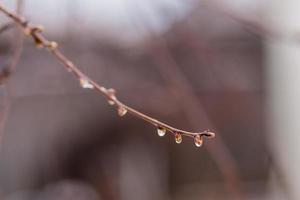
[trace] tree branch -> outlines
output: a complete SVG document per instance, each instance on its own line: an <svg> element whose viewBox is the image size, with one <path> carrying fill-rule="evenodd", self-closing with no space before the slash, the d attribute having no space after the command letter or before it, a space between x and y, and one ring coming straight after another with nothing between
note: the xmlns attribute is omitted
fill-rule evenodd
<svg viewBox="0 0 300 200"><path fill-rule="evenodd" d="M79 80L80 84L83 88L92 89L102 94L107 100L109 104L116 107L120 116L124 116L127 112L138 118L139 118L157 127L158 133L161 136L165 135L165 133L169 133L174 135L176 143L180 143L182 140L182 135L193 138L197 147L202 145L198 145L203 142L203 137L211 138L216 137L214 133L208 130L200 132L191 132L178 129L173 127L158 120L138 111L133 108L128 106L117 99L116 92L114 89L108 89L97 83L90 78L85 74L71 61L59 50L56 42L50 41L42 34L43 28L44 27L32 25L25 18L18 15L10 11L1 4L0 5L0 11L1 11L10 18L12 19L22 27L25 35L32 37L37 47L48 49L52 54L55 58L59 60L63 66Z"/></svg>

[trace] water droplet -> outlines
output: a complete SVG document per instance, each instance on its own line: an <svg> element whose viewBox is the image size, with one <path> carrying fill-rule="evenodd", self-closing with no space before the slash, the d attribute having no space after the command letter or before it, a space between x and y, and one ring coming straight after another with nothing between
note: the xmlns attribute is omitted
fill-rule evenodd
<svg viewBox="0 0 300 200"><path fill-rule="evenodd" d="M163 137L166 133L166 128L162 127L158 127L157 130L158 135L161 137Z"/></svg>
<svg viewBox="0 0 300 200"><path fill-rule="evenodd" d="M118 110L118 115L122 117L123 116L127 113L127 110L123 107L119 107Z"/></svg>
<svg viewBox="0 0 300 200"><path fill-rule="evenodd" d="M175 141L178 145L179 144L182 142L182 135L181 134L176 132L175 135Z"/></svg>
<svg viewBox="0 0 300 200"><path fill-rule="evenodd" d="M82 88L93 89L94 88L94 84L93 86L88 79L84 78L80 78L80 86L81 84Z"/></svg>
<svg viewBox="0 0 300 200"><path fill-rule="evenodd" d="M109 105L114 105L116 103L112 100L108 100Z"/></svg>
<svg viewBox="0 0 300 200"><path fill-rule="evenodd" d="M114 96L116 92L115 89L111 88L109 89L107 89L107 93L112 96Z"/></svg>
<svg viewBox="0 0 300 200"><path fill-rule="evenodd" d="M43 25L38 25L34 27L33 27L32 31L34 31L38 33L40 33L44 31L45 29Z"/></svg>
<svg viewBox="0 0 300 200"><path fill-rule="evenodd" d="M203 140L201 136L200 135L196 135L194 139L194 142L197 147L201 147L203 143Z"/></svg>
<svg viewBox="0 0 300 200"><path fill-rule="evenodd" d="M47 46L50 50L55 50L58 46L58 44L56 42L52 41L48 43Z"/></svg>
<svg viewBox="0 0 300 200"><path fill-rule="evenodd" d="M27 36L30 36L32 32L32 29L28 27L25 27L23 31L25 32L23 33Z"/></svg>
<svg viewBox="0 0 300 200"><path fill-rule="evenodd" d="M116 91L112 88L106 90L104 87L103 90L104 92L108 92L107 93L110 98L108 101L108 102L110 105L114 105L115 103L114 99L115 101L116 99L115 95Z"/></svg>
<svg viewBox="0 0 300 200"><path fill-rule="evenodd" d="M103 92L105 93L107 91L105 87L102 86L101 85L99 89Z"/></svg>

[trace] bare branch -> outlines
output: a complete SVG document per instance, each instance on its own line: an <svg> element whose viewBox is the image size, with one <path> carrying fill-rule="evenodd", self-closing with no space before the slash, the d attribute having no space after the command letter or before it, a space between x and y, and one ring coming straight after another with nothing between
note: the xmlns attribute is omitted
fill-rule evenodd
<svg viewBox="0 0 300 200"><path fill-rule="evenodd" d="M116 91L113 89L108 89L97 83L90 78L85 74L58 49L57 43L49 40L42 34L43 28L42 26L36 26L31 24L24 18L10 11L1 4L0 5L0 10L10 18L12 19L22 27L25 35L32 37L37 47L48 49L52 54L56 58L60 61L63 66L79 80L80 84L83 88L93 89L98 92L105 96L109 104L116 107L120 116L124 116L127 112L138 118L142 119L147 122L157 127L160 137L166 133L170 133L174 135L177 143L181 143L182 139L181 135L193 138L195 140L195 144L199 140L203 143L203 137L212 138L216 135L212 132L207 130L200 132L191 132L178 129L173 127L158 120L138 111L133 108L128 106L117 99L116 95Z"/></svg>

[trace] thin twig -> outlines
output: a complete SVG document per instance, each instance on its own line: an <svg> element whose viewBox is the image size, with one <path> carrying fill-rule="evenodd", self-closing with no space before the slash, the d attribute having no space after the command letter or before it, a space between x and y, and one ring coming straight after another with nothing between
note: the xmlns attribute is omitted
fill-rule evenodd
<svg viewBox="0 0 300 200"><path fill-rule="evenodd" d="M59 50L56 42L50 41L42 34L43 28L40 26L35 26L30 24L25 18L18 15L10 11L1 4L0 5L0 10L10 18L19 24L23 29L25 34L32 37L38 47L43 47L49 50L52 54L55 57L59 60L64 67L78 79L82 87L85 88L94 89L104 95L109 103L117 108L120 116L124 116L127 112L139 118L144 120L157 127L161 131L167 132L175 135L175 138L178 143L181 142L181 139L178 140L177 136L181 137L181 135L187 136L195 139L195 142L201 140L202 143L203 137L211 138L216 137L214 133L208 130L200 132L191 132L178 129L171 126L149 116L138 111L133 108L128 106L117 99L116 95L116 91L113 89L108 89L97 83L90 78L85 74Z"/></svg>

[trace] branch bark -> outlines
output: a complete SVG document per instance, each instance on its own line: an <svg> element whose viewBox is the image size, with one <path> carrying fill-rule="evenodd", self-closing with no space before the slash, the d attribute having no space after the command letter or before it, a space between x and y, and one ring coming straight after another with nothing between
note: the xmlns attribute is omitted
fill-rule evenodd
<svg viewBox="0 0 300 200"><path fill-rule="evenodd" d="M200 132L191 132L178 129L160 121L145 114L125 104L119 100L116 95L116 91L113 89L108 89L94 81L85 74L70 60L58 49L57 43L49 40L42 34L43 30L42 26L33 25L23 17L9 10L4 6L0 3L0 11L20 25L23 29L25 35L30 36L34 41L37 47L48 49L57 60L71 73L77 78L83 88L93 89L103 95L107 100L109 104L116 107L120 116L124 116L127 112L138 118L139 118L157 127L158 131L161 132L173 134L177 143L181 143L180 142L177 137L185 136L193 138L197 147L197 142L202 144L204 137L211 138L215 137L215 133L207 130Z"/></svg>

